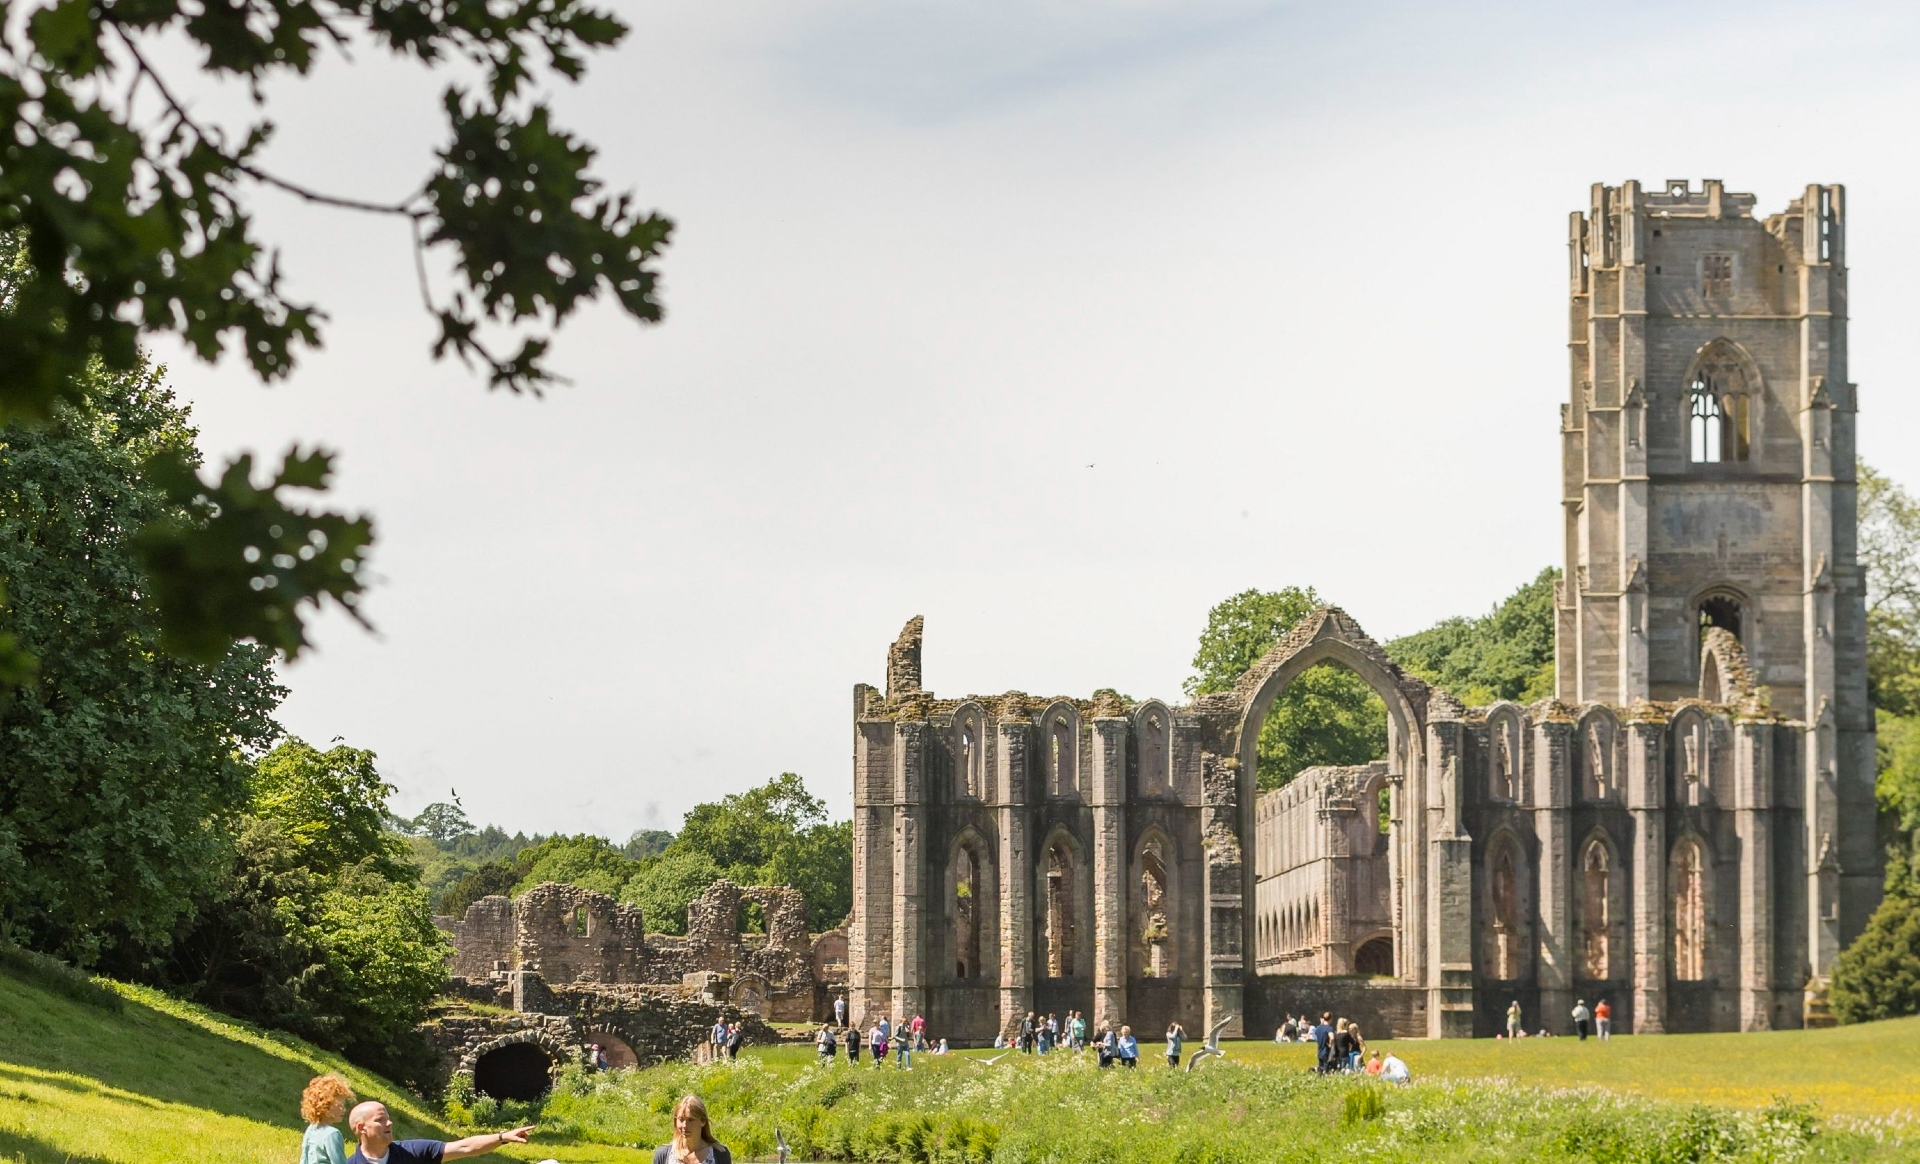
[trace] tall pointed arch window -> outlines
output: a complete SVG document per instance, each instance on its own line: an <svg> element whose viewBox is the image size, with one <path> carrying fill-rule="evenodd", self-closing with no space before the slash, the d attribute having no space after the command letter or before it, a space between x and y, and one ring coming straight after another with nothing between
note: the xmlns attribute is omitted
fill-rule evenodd
<svg viewBox="0 0 1920 1164"><path fill-rule="evenodd" d="M1580 921L1582 933L1581 964L1583 977L1604 981L1612 977L1611 936L1612 920L1611 881L1611 861L1606 846L1596 838L1587 847L1582 864L1581 905Z"/></svg>
<svg viewBox="0 0 1920 1164"><path fill-rule="evenodd" d="M953 917L956 976L959 980L980 977L980 930L981 926L980 877L980 863L977 851L970 845L961 845L956 858Z"/></svg>
<svg viewBox="0 0 1920 1164"><path fill-rule="evenodd" d="M1690 461L1697 464L1749 461L1753 421L1750 389L1742 369L1725 344L1717 341L1700 361L1688 389L1688 436Z"/></svg>
<svg viewBox="0 0 1920 1164"><path fill-rule="evenodd" d="M1074 864L1072 856L1064 843L1056 841L1048 850L1045 886L1045 920L1046 976L1050 978L1066 978L1075 975L1074 954L1076 931L1074 915Z"/></svg>
<svg viewBox="0 0 1920 1164"><path fill-rule="evenodd" d="M1680 843L1674 859L1674 922L1673 943L1674 977L1680 981L1699 981L1705 978L1705 947L1707 939L1705 873L1702 848L1697 840L1690 838Z"/></svg>

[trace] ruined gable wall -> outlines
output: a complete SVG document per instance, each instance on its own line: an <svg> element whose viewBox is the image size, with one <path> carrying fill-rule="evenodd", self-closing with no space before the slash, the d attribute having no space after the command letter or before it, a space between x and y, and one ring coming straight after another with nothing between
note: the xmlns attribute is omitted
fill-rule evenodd
<svg viewBox="0 0 1920 1164"><path fill-rule="evenodd" d="M582 981L609 983L638 983L646 981L644 924L640 910L597 892L570 885L549 882L533 887L514 904L515 940L519 965L538 970L547 981L560 984Z"/></svg>

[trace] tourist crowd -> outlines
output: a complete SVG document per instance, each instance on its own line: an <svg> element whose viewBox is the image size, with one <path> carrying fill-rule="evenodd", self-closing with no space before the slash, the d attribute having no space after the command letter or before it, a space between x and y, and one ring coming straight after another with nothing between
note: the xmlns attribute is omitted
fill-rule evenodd
<svg viewBox="0 0 1920 1164"><path fill-rule="evenodd" d="M1401 1084L1410 1083L1410 1069L1396 1054L1375 1050L1369 1055L1360 1027L1346 1018L1334 1019L1329 1012L1323 1012L1316 1023L1306 1015L1287 1016L1274 1035L1277 1043L1313 1043L1316 1048L1316 1072L1323 1074L1352 1073L1376 1076L1386 1081Z"/></svg>

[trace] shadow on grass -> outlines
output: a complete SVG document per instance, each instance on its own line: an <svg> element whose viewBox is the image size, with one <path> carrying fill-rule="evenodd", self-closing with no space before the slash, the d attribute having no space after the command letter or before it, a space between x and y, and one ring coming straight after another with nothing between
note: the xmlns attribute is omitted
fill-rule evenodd
<svg viewBox="0 0 1920 1164"><path fill-rule="evenodd" d="M87 1155L76 1155L57 1148L43 1140L0 1128L0 1158L17 1159L27 1164L118 1164L103 1158Z"/></svg>

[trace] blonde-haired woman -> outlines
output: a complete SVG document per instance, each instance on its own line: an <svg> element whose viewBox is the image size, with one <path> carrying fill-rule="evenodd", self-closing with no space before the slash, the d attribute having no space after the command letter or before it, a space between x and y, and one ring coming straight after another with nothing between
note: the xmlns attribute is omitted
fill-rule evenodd
<svg viewBox="0 0 1920 1164"><path fill-rule="evenodd" d="M673 1113L674 1130L672 1142L657 1149L654 1155L654 1164L731 1164L731 1156L726 1146L715 1142L706 1106L698 1096L688 1094L679 1101Z"/></svg>
<svg viewBox="0 0 1920 1164"><path fill-rule="evenodd" d="M311 1078L301 1097L301 1114L308 1124L302 1141L300 1164L345 1164L343 1136L337 1125L345 1116L354 1096L346 1081L337 1074L325 1074Z"/></svg>

